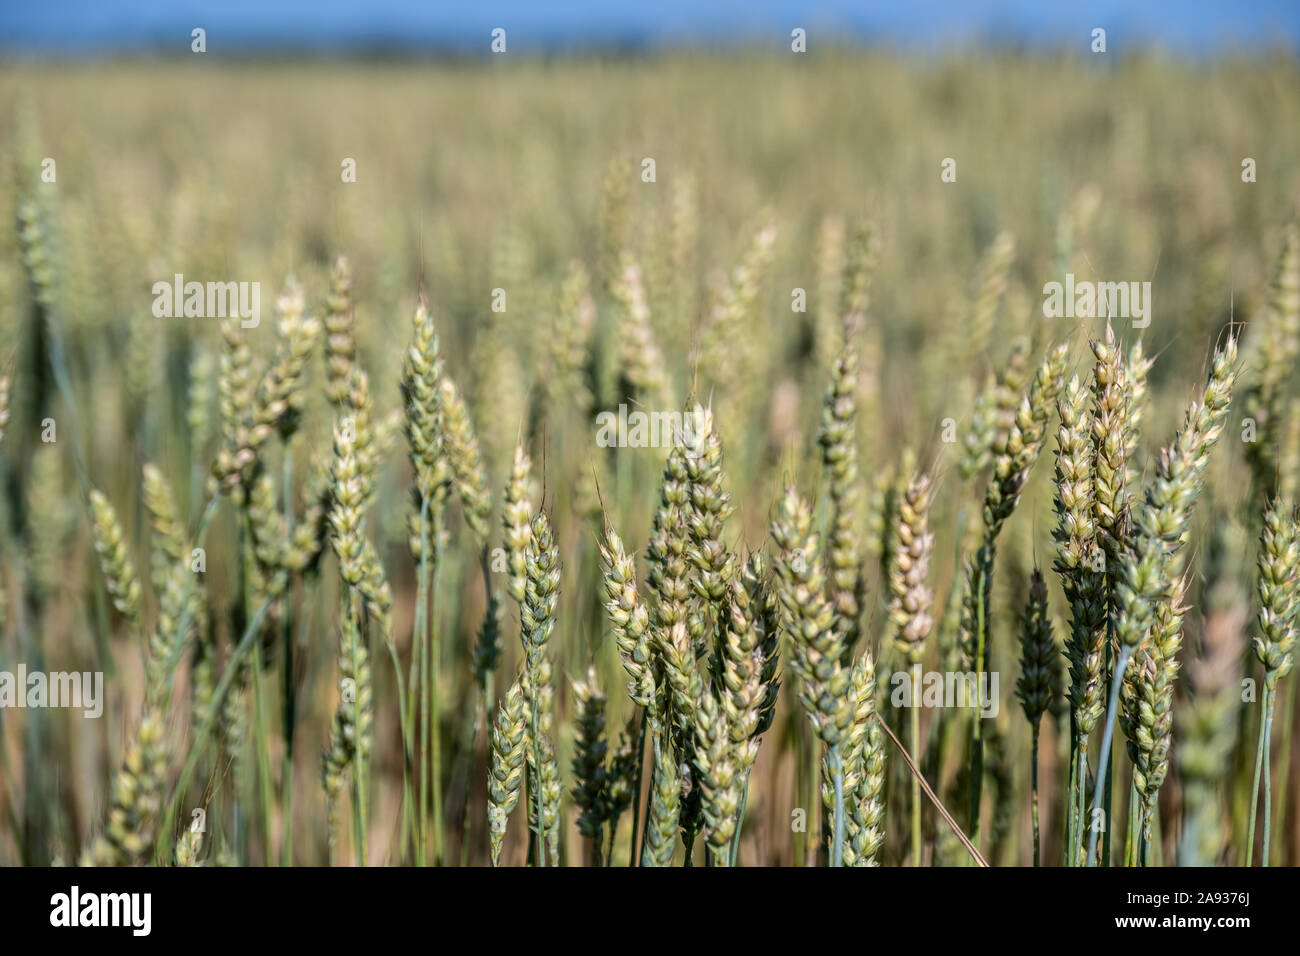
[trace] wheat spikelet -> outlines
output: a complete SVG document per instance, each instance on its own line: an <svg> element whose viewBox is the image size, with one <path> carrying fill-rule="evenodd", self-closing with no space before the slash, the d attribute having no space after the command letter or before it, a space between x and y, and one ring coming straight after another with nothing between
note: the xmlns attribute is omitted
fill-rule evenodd
<svg viewBox="0 0 1300 956"><path fill-rule="evenodd" d="M1252 329L1246 363L1251 375L1243 396L1245 416L1255 421L1257 439L1246 448L1259 488L1268 494L1274 487L1278 464L1278 446L1282 430L1287 381L1300 353L1300 224L1293 222L1285 230L1282 247L1275 266L1266 307L1258 331Z"/></svg>
<svg viewBox="0 0 1300 956"><path fill-rule="evenodd" d="M657 737L662 730L662 715L658 712L652 654L649 638L649 612L638 591L634 559L626 551L621 539L612 528L606 525L604 539L599 545L604 568L603 584L608 599L605 604L623 664L629 678L628 692L633 702L646 708L652 736Z"/></svg>
<svg viewBox="0 0 1300 956"><path fill-rule="evenodd" d="M928 510L933 493L929 475L915 475L899 501L896 528L897 547L893 549L889 578L890 599L889 613L896 644L904 654L910 668L920 662L924 654L924 643L934 624L930 611L934 595L927 582L934 538L928 527Z"/></svg>
<svg viewBox="0 0 1300 956"><path fill-rule="evenodd" d="M606 773L607 785L604 798L604 816L612 832L616 832L619 818L631 804L639 782L639 775L643 754L640 748L641 734L637 717L633 713L620 733L617 746L612 749Z"/></svg>
<svg viewBox="0 0 1300 956"><path fill-rule="evenodd" d="M1125 365L1125 411L1123 419L1125 478L1125 500L1134 493L1139 473L1136 465L1140 443L1141 424L1149 401L1148 392L1148 374L1155 361L1145 355L1142 343L1139 339L1131 346Z"/></svg>
<svg viewBox="0 0 1300 956"><path fill-rule="evenodd" d="M1190 522L1192 508L1200 491L1210 454L1222 431L1237 374L1237 341L1230 338L1214 357L1209 378L1201 399L1189 407L1182 427L1171 446L1162 451L1154 474L1145 487L1143 506L1134 513L1134 545L1123 554L1117 586L1118 613L1115 632L1121 644L1135 649L1151 630L1158 602L1165 597L1171 581L1182 578L1181 550Z"/></svg>
<svg viewBox="0 0 1300 956"><path fill-rule="evenodd" d="M175 857L175 865L181 867L196 867L202 865L199 859L199 855L202 849L203 833L192 828L187 828L176 842L174 853Z"/></svg>
<svg viewBox="0 0 1300 956"><path fill-rule="evenodd" d="M664 406L670 388L663 356L655 340L640 267L631 253L624 250L621 259L620 278L612 290L621 308L621 313L618 333L619 349L619 374L621 381L620 395L634 396L653 408Z"/></svg>
<svg viewBox="0 0 1300 956"><path fill-rule="evenodd" d="M17 235L21 260L27 277L32 298L43 314L47 315L53 310L57 286L51 246L51 238L44 213L39 203L28 196L20 196L16 204Z"/></svg>
<svg viewBox="0 0 1300 956"><path fill-rule="evenodd" d="M340 573L349 586L355 587L360 584L364 571L361 561L363 543L364 481L357 433L368 425L361 416L337 422L334 431L334 455L331 473L333 503L329 515L329 535L330 543L339 561Z"/></svg>
<svg viewBox="0 0 1300 956"><path fill-rule="evenodd" d="M527 737L527 716L520 681L517 677L501 699L492 731L489 760L488 812L492 866L498 865L509 815L517 804L523 779L524 754Z"/></svg>
<svg viewBox="0 0 1300 956"><path fill-rule="evenodd" d="M1017 405L1028 378L1030 349L1028 340L1021 338L1014 342L1005 366L997 375L993 375L975 400L970 428L963 437L963 457L958 469L963 481L970 481L983 471L993 461L993 451L1001 436L1006 435L1014 423Z"/></svg>
<svg viewBox="0 0 1300 956"><path fill-rule="evenodd" d="M560 571L558 556L549 521L542 511L532 518L526 563L527 581L525 600L521 606L521 638L525 652L523 677L521 682L525 701L530 710L535 707L539 733L549 734L552 720L551 705L553 696L552 679L552 664L546 649L554 629Z"/></svg>
<svg viewBox="0 0 1300 956"><path fill-rule="evenodd" d="M738 771L742 782L752 768L757 755L760 724L769 699L769 689L764 680L770 647L766 646L761 604L763 596L752 558L747 566L745 580L732 580L728 619L721 644L718 691Z"/></svg>
<svg viewBox="0 0 1300 956"><path fill-rule="evenodd" d="M276 309L280 317L277 326L279 345L276 357L268 369L254 397L249 444L255 453L276 431L285 442L295 432L300 418L303 395L302 379L321 328L318 319L304 316L305 303L302 288L291 279L282 294L277 298Z"/></svg>
<svg viewBox="0 0 1300 956"><path fill-rule="evenodd" d="M188 560L188 536L179 518L170 484L159 469L151 463L146 463L142 469L142 495L151 520L151 524L156 543L151 560L151 582L156 593L162 591L170 567Z"/></svg>
<svg viewBox="0 0 1300 956"><path fill-rule="evenodd" d="M601 244L601 260L600 275L607 289L612 289L619 280L621 269L621 255L627 247L629 215L628 204L628 187L633 174L632 165L626 157L616 156L608 160L603 180L598 215L598 225Z"/></svg>
<svg viewBox="0 0 1300 956"><path fill-rule="evenodd" d="M1057 648L1053 636L1045 581L1040 571L1036 568L1032 573L1028 600L1022 614L1020 624L1021 658L1021 672L1016 684L1016 691L1027 719L1034 727L1059 695L1057 656Z"/></svg>
<svg viewBox="0 0 1300 956"><path fill-rule="evenodd" d="M830 513L830 528L827 555L832 600L839 625L843 632L846 647L852 648L856 643L860 628L861 606L865 590L865 579L859 545L857 506L859 502L856 430L857 352L847 325L844 348L835 364L823 405L819 438Z"/></svg>
<svg viewBox="0 0 1300 956"><path fill-rule="evenodd" d="M855 661L851 673L851 681L854 709L849 738L849 753L846 759L844 785L848 810L843 862L848 866L877 866L876 856L884 840L884 806L885 762L884 735L876 717L876 679L874 661L868 648L864 650Z"/></svg>
<svg viewBox="0 0 1300 956"><path fill-rule="evenodd" d="M641 866L671 867L674 854L679 823L679 815L681 796L681 785L676 766L666 747L656 747L652 783L647 814L645 840L640 861Z"/></svg>
<svg viewBox="0 0 1300 956"><path fill-rule="evenodd" d="M408 446L408 453L416 478L412 511L408 514L409 544L412 556L418 563L426 539L438 544L441 535L444 504L452 484L451 467L445 452L439 381L443 369L434 322L422 300L412 317L412 340L405 357L401 385L404 413L402 419ZM422 535L420 523L422 512L427 516Z"/></svg>
<svg viewBox="0 0 1300 956"><path fill-rule="evenodd" d="M314 568L324 549L328 532L328 518L332 505L332 459L319 454L313 457L305 484L304 496L306 507L302 518L295 523L285 558L285 568L294 573L303 573Z"/></svg>
<svg viewBox="0 0 1300 956"><path fill-rule="evenodd" d="M325 392L329 401L337 407L344 405L347 399L350 379L356 360L357 349L354 325L355 321L351 295L351 275L347 257L339 256L332 267L324 321L324 343L326 374Z"/></svg>
<svg viewBox="0 0 1300 956"><path fill-rule="evenodd" d="M524 601L527 578L526 569L526 554L530 531L530 518L535 509L530 496L531 472L531 461L521 442L516 448L511 475L504 492L503 516L504 542L509 572L508 592L519 604Z"/></svg>
<svg viewBox="0 0 1300 956"><path fill-rule="evenodd" d="M322 758L322 783L330 809L329 842L332 847L336 839L337 824L334 818L334 807L343 784L343 775L360 759L365 763L370 753L373 718L373 702L371 672L368 652L364 642L357 638L355 648L349 636L350 626L340 634L338 655L340 700L332 722L327 747Z"/></svg>
<svg viewBox="0 0 1300 956"><path fill-rule="evenodd" d="M1094 497L1098 525L1102 533L1101 542L1109 555L1112 559L1126 536L1127 504L1127 471L1126 454L1128 447L1125 431L1129 392L1122 353L1116 344L1113 329L1108 321L1104 340L1093 340L1091 345L1096 361L1094 374L1092 422Z"/></svg>
<svg viewBox="0 0 1300 956"><path fill-rule="evenodd" d="M1039 369L1026 394L1021 400L1012 425L1004 437L1000 437L994 451L992 475L985 496L984 519L987 540L993 540L1014 509L1032 468L1040 453L1045 439L1048 421L1063 383L1064 368L1068 352L1068 344L1063 343L1050 353Z"/></svg>
<svg viewBox="0 0 1300 956"><path fill-rule="evenodd" d="M575 704L575 739L572 769L575 782L572 793L574 802L579 811L577 826L580 834L592 841L592 859L598 863L601 859L603 827L608 815L607 790L608 784L605 761L608 745L605 735L605 698L598 685L594 666L589 666L585 681L571 681Z"/></svg>
<svg viewBox="0 0 1300 956"><path fill-rule="evenodd" d="M689 504L687 522L690 539L688 559L698 573L692 576L692 586L696 595L715 619L721 617L731 581L736 574L735 561L723 540L726 521L734 510L731 494L725 490L721 443L714 426L711 409L696 405L685 417L683 441L692 453L683 456L688 483Z"/></svg>
<svg viewBox="0 0 1300 956"><path fill-rule="evenodd" d="M555 624L560 567L549 519L540 511L532 520L526 563L527 581L525 599L521 607L521 638L524 649L524 666L521 683L525 704L529 713L529 744L527 751L530 787L540 789L542 801L540 821L536 799L529 799L530 824L540 836L545 833L548 846L559 837L553 830L558 824L558 807L560 796L559 769L549 737L553 719L553 696L552 665L547 649Z"/></svg>
<svg viewBox="0 0 1300 956"><path fill-rule="evenodd" d="M151 854L157 838L165 786L166 756L163 723L159 713L150 710L144 716L123 758L123 762L112 783L108 813L104 831L84 853L80 862L82 866L125 866L146 863Z"/></svg>
<svg viewBox="0 0 1300 956"><path fill-rule="evenodd" d="M674 745L682 761L688 761L694 748L698 709L702 698L706 695L702 679L695 665L696 655L695 646L685 623L678 621L667 630L659 633L658 650L663 669L670 712L673 718Z"/></svg>
<svg viewBox="0 0 1300 956"><path fill-rule="evenodd" d="M1258 614L1255 637L1252 642L1254 654L1264 668L1266 685L1272 687L1291 670L1297 635L1296 614L1300 607L1300 542L1297 538L1294 501L1287 499L1278 499L1266 510L1261 538L1257 579Z"/></svg>
<svg viewBox="0 0 1300 956"><path fill-rule="evenodd" d="M841 666L844 648L842 636L835 630L833 610L825 595L818 536L812 529L811 511L792 485L781 499L770 533L779 550L776 566L784 623L792 643L791 665L800 679L799 700L820 738L828 748L837 746L845 737L852 720L853 709L849 694L850 677L848 669Z"/></svg>
<svg viewBox="0 0 1300 956"><path fill-rule="evenodd" d="M690 600L687 553L688 541L686 522L689 488L684 456L680 447L676 445L669 453L660 487L660 501L654 517L647 547L648 580L655 599L651 609L653 622L661 635L678 622L685 622Z"/></svg>
<svg viewBox="0 0 1300 956"><path fill-rule="evenodd" d="M575 260L569 267L561 286L558 308L549 341L549 358L551 374L544 379L549 406L556 407L566 403L575 407L580 414L587 414L593 407L595 399L587 382L586 375L590 344L596 321L596 308L590 292L590 281L582 263Z"/></svg>
<svg viewBox="0 0 1300 956"><path fill-rule="evenodd" d="M535 831L544 834L546 850L553 866L559 866L559 834L560 806L563 789L560 777L559 763L552 740L543 734L539 741L541 772L537 773L535 763L529 762L530 781L540 781L541 818L540 829L536 816L536 799L529 799L530 827Z"/></svg>
<svg viewBox="0 0 1300 956"><path fill-rule="evenodd" d="M701 791L701 812L705 826L705 838L714 866L729 866L731 844L736 829L743 778L737 767L727 721L716 698L711 693L701 693L697 699L695 714L695 746L693 755L697 781Z"/></svg>
<svg viewBox="0 0 1300 956"><path fill-rule="evenodd" d="M1123 687L1126 716L1124 729L1129 738L1128 750L1133 764L1133 785L1142 802L1141 819L1148 841L1159 790L1167 774L1169 749L1172 736L1174 687L1179 669L1177 655L1182 645L1182 620L1185 612L1186 576L1173 583L1166 595L1157 606L1152 629L1146 641L1140 646L1126 677L1130 679Z"/></svg>
<svg viewBox="0 0 1300 956"><path fill-rule="evenodd" d="M140 621L140 587L126 545L122 529L115 512L105 496L96 489L90 492L90 504L92 536L107 590L114 605L133 628L138 626Z"/></svg>
<svg viewBox="0 0 1300 956"><path fill-rule="evenodd" d="M255 392L252 354L236 324L224 319L219 325L225 346L221 354L217 380L218 409L221 425L222 447L212 465L212 475L222 491L238 496L243 493L239 490L242 473L253 465L256 455L249 445L250 412Z"/></svg>
<svg viewBox="0 0 1300 956"><path fill-rule="evenodd" d="M186 421L188 427L190 447L197 455L202 453L213 433L212 401L216 386L216 367L211 352L205 349L199 349L194 352L189 365L188 398Z"/></svg>
<svg viewBox="0 0 1300 956"><path fill-rule="evenodd" d="M770 213L765 212L760 215L758 225L741 260L733 269L726 288L704 327L702 345L705 362L721 394L726 396L739 395L741 407L749 407L752 403L746 400L754 388L759 359L755 347L756 338L751 334L762 277L771 263L777 232Z"/></svg>
<svg viewBox="0 0 1300 956"><path fill-rule="evenodd" d="M1067 645L1071 683L1069 689L1075 732L1086 741L1105 707L1102 696L1102 674L1107 606L1107 591L1104 571L1095 569L1094 562L1099 545L1094 496L1091 416L1086 395L1075 375L1067 384L1058 400L1059 419L1055 503L1058 524L1052 535L1057 543L1055 568L1061 576L1063 589L1071 610L1071 629Z"/></svg>
<svg viewBox="0 0 1300 956"><path fill-rule="evenodd" d="M1016 246L1014 235L1004 232L997 235L984 254L978 266L975 281L975 293L968 330L970 347L976 355L985 348L991 337L999 308L1008 284L1008 275L1015 258Z"/></svg>
<svg viewBox="0 0 1300 956"><path fill-rule="evenodd" d="M473 425L458 388L449 377L443 376L438 381L440 406L442 415L444 453L450 466L467 525L481 546L488 540L491 506L487 479Z"/></svg>

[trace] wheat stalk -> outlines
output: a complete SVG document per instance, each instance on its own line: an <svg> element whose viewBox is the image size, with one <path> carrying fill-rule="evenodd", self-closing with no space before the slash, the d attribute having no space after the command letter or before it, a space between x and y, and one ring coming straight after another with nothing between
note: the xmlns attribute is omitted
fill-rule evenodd
<svg viewBox="0 0 1300 956"><path fill-rule="evenodd" d="M1256 812L1262 764L1265 782L1264 839L1261 860L1263 866L1269 865L1269 848L1271 833L1271 782L1269 776L1270 739L1278 682L1291 671L1297 636L1296 613L1300 606L1300 543L1297 539L1295 503L1289 500L1281 499L1273 502L1266 512L1261 536L1257 583L1258 609L1257 632L1252 644L1255 655L1265 670L1264 718L1261 723L1253 781L1246 863L1250 866L1253 856Z"/></svg>
<svg viewBox="0 0 1300 956"><path fill-rule="evenodd" d="M843 760L841 748L853 719L849 670L841 664L844 652L843 636L834 627L834 612L826 597L818 537L812 529L811 511L793 486L786 489L770 531L779 551L776 566L785 627L792 643L791 665L800 679L799 701L826 750L827 769L835 790L832 833L831 860L834 867L841 864L844 826L843 811Z"/></svg>
<svg viewBox="0 0 1300 956"><path fill-rule="evenodd" d="M1093 807L1099 806L1115 721L1119 693L1130 657L1152 631L1161 602L1171 602L1170 582L1182 578L1181 546L1185 540L1194 503L1199 494L1209 456L1223 429L1237 373L1237 340L1231 337L1214 356L1208 381L1200 400L1192 403L1173 444L1162 452L1154 474L1145 487L1142 507L1134 517L1134 541L1121 555L1116 597L1117 609L1114 630L1120 647L1113 672ZM1092 865L1099 832L1094 826L1090 831L1087 864Z"/></svg>

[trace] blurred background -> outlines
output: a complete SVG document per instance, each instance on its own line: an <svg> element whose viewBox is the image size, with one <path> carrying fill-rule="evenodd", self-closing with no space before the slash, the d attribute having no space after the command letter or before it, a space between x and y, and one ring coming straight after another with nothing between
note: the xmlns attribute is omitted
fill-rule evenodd
<svg viewBox="0 0 1300 956"><path fill-rule="evenodd" d="M394 422L411 315L422 290L436 319L445 366L466 396L497 509L519 439L533 456L533 500L554 513L564 571L555 654L560 714L572 716L568 679L597 666L613 739L632 711L603 612L596 539L607 515L632 550L645 553L664 450L597 448L594 416L624 404L677 409L692 395L712 398L736 507L727 540L739 553L763 547L780 487L794 478L825 516L818 431L824 394L839 347L845 285L869 263L869 320L859 332L858 431L863 552L869 563L866 638L889 670L884 573L899 482L919 465L941 476L934 511L936 617L926 665L937 668L959 645L961 568L981 490L959 474L966 434L998 374L1064 340L1086 385L1101 322L1043 318L1042 285L1063 277L1152 282L1152 325L1140 336L1156 361L1137 472L1169 441L1226 328L1274 309L1270 283L1300 197L1300 10L1295 3L694 3L160 2L0 5L0 224L0 302L0 356L14 385L4 442L10 518L0 564L0 669L38 653L50 668L109 671L106 717L92 726L63 712L0 713L0 862L72 861L102 827L112 777L142 711L141 635L106 604L84 504L92 484L115 505L138 570L157 554L139 476L153 462L172 483L185 526L202 512L209 464L222 443L218 376L231 347L211 321L154 318L152 283L173 277L261 282L266 319L244 337L259 375L280 344L270 302L292 276L314 316L330 310L331 270L346 255L359 364L369 373L378 420ZM330 860L319 759L337 701L338 591L333 567L295 582L280 616L302 626L292 664L270 653L262 667L291 668L300 703L294 748L283 738L276 673L222 720L222 760L208 753L185 805L209 807L208 861L322 863ZM486 861L486 744L472 659L491 594L459 509L451 508L442 576L439 735L449 863ZM1029 863L1028 729L1012 696L1028 571L1054 559L1050 442L999 549L993 652L1004 698L988 760L986 853L993 863ZM1207 655L1206 622L1218 613L1219 690L1254 666L1247 646L1261 490L1242 441L1224 439L1197 522L1185 658ZM789 832L790 807L815 805L807 728L788 691L760 754L740 851L742 863L804 863L814 850ZM1195 766L1199 862L1241 862L1258 706L1195 729L1212 758ZM416 577L407 542L411 473L396 430L369 525L394 592L394 634L403 661L410 652ZM390 671L377 648L372 863L395 859L403 761ZM239 587L238 520L223 509L209 538L209 625L195 660L224 661L248 615ZM318 388L324 359L314 353L290 482L277 507L302 518L329 453L333 412ZM1294 679L1280 703L1276 861L1300 861ZM1044 857L1059 860L1068 710L1057 700L1043 743ZM939 715L926 712L927 772L936 791L961 805L960 759L941 748ZM884 863L908 860L907 776L892 762ZM1289 380L1290 429L1275 424L1274 477L1293 488L1300 478L1294 375ZM1165 786L1164 862L1179 858L1184 778ZM518 607L500 592L503 651L495 693L518 664ZM188 752L193 724L182 692L168 722L173 770ZM961 862L946 827L926 809L926 861ZM624 280L631 262L642 276L649 320L633 317ZM68 379L56 389L47 329L60 334ZM506 860L523 862L526 836L514 820ZM1059 642L1069 615L1054 579L1051 598ZM574 734L567 718L556 733L567 776ZM565 853L578 862L580 840L566 803ZM39 441L46 414L60 421L60 444ZM160 596L144 586L144 621L156 618ZM272 446L266 468L280 475L286 450ZM1195 715L1197 700L1182 683L1179 711ZM806 53L792 52L792 29L806 29ZM489 50L496 27L506 30L506 53ZM491 310L493 289L508 291L506 311ZM192 52L192 29L203 28L206 53ZM264 732L246 732L255 703ZM187 659L178 687L198 681ZM1125 349L1140 332L1116 326Z"/></svg>
<svg viewBox="0 0 1300 956"><path fill-rule="evenodd" d="M559 51L599 47L628 51L683 46L752 46L773 49L785 47L789 29L802 25L816 41L928 49L976 42L997 47L1079 48L1093 26L1105 25L1113 39L1130 47L1146 45L1213 56L1234 48L1293 47L1300 41L1300 26L1294 5L1284 0L1262 0L1248 4L1166 0L1038 3L1027 0L934 0L901 4L822 0L803 4L786 0L720 0L704 5L681 0L608 4L587 0L558 0L544 4L510 0L469 4L412 0L380 0L362 5L340 0L234 0L230 2L125 0L112 3L53 1L34 6L8 5L0 14L0 47L16 55L77 55L122 52L169 54L192 26L204 26L213 38L212 52L291 52L484 53L483 37L494 27L507 27L519 52Z"/></svg>

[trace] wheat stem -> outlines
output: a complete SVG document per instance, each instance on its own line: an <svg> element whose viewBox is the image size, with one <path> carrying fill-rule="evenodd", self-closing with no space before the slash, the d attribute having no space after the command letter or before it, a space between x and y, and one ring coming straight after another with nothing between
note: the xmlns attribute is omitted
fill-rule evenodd
<svg viewBox="0 0 1300 956"><path fill-rule="evenodd" d="M1105 721L1093 800L1094 813L1102 804L1107 769L1109 761L1120 689L1123 682L1123 675L1133 649L1130 644L1122 644L1115 664ZM1085 864L1090 867L1094 864L1098 840L1098 832L1097 821L1090 822L1088 848ZM1108 828L1109 820L1104 818L1101 822L1103 828Z"/></svg>

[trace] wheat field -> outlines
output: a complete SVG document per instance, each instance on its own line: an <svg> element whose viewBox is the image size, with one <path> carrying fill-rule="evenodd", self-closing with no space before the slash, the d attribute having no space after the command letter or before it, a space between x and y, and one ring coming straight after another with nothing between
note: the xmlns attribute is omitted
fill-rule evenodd
<svg viewBox="0 0 1300 956"><path fill-rule="evenodd" d="M1300 861L1300 711L1292 665L1300 605L1300 382L1300 63L1283 54L1194 62L1156 53L1087 58L975 51L916 57L842 49L804 57L755 51L451 62L158 60L0 63L0 592L0 863L11 865L1080 866L1293 865ZM58 673L103 681L95 707L58 704Z"/></svg>

